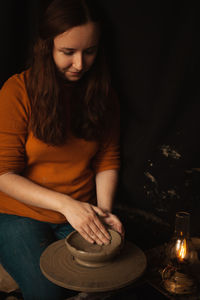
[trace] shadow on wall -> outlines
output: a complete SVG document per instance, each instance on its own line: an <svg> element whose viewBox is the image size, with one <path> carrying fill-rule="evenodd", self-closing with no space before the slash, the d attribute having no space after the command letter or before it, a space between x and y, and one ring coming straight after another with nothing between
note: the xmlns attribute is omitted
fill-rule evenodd
<svg viewBox="0 0 200 300"><path fill-rule="evenodd" d="M46 6L51 0L45 0L41 1L37 0L32 0L28 1L24 0L20 0L20 2L15 0L9 0L5 1L1 1L0 8L0 30L1 38L0 61L1 65L0 76L0 88L6 79L7 80L11 75L20 72L25 69L34 40L36 35L38 22L41 13Z"/></svg>

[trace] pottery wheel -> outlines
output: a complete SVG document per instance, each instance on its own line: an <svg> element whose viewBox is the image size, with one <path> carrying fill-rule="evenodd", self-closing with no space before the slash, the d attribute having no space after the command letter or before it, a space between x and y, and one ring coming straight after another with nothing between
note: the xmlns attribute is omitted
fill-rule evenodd
<svg viewBox="0 0 200 300"><path fill-rule="evenodd" d="M77 263L67 249L64 240L60 240L47 247L41 256L40 261L40 267L43 274L52 282L62 287L73 290L87 292L99 292L115 290L126 286L132 283L142 275L146 268L146 257L142 250L130 242L125 242L125 244L119 255L102 267L92 268L82 266Z"/></svg>

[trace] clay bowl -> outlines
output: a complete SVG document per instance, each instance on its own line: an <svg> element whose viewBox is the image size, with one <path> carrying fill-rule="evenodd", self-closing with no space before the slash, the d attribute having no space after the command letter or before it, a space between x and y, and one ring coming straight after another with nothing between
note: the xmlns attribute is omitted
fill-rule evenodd
<svg viewBox="0 0 200 300"><path fill-rule="evenodd" d="M122 242L122 240L120 234L113 230L108 229L110 230L108 230L111 236L111 240L109 244L107 245L103 245L101 246L96 244L92 244L88 242L76 231L74 231L68 235L65 239L65 243L69 252L71 253L77 263L84 266L89 267L98 267L102 266L106 264L118 254L121 248Z"/></svg>

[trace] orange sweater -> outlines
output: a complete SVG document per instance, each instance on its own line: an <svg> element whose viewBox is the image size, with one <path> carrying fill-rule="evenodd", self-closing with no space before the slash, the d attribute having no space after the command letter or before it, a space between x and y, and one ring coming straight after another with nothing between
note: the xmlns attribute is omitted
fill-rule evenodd
<svg viewBox="0 0 200 300"><path fill-rule="evenodd" d="M28 133L28 127L30 112L30 104L25 86L24 78L26 71L11 77L4 85L0 91L0 175L12 171L19 174L44 187L69 195L75 199L82 201L91 202L95 200L95 174L104 170L115 169L119 169L119 151L118 138L119 134L116 132L115 138L110 137L109 141L104 144L100 144L96 142L87 141L74 137L70 132L66 143L62 146L50 146L44 143L33 136L32 132ZM0 213L12 214L29 217L37 220L55 223L62 223L67 221L61 213L28 205L16 200L1 192L0 193Z"/></svg>

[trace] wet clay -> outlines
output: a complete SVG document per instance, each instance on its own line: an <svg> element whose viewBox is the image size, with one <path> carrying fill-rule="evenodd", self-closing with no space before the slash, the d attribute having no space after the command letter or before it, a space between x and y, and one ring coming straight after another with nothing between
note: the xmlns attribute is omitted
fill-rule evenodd
<svg viewBox="0 0 200 300"><path fill-rule="evenodd" d="M68 243L73 247L78 250L86 252L90 252L94 253L101 252L103 247L96 244L92 244L86 241L83 237L76 233L75 233L68 239Z"/></svg>
<svg viewBox="0 0 200 300"><path fill-rule="evenodd" d="M74 232L69 236L67 238L67 242L73 247L77 250L90 253L102 253L102 254L110 252L121 244L121 239L120 235L116 232L112 230L109 230L110 235L111 239L109 244L100 246L101 245L93 244L92 244L86 241L78 232Z"/></svg>
<svg viewBox="0 0 200 300"><path fill-rule="evenodd" d="M119 252L121 247L121 242L122 242L120 234L112 230L108 230L110 234L111 239L109 244L100 246L96 244L92 244L88 242L76 231L72 232L65 240L66 246L78 264L93 268L96 267L100 267L109 262L109 260L113 259Z"/></svg>

